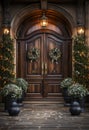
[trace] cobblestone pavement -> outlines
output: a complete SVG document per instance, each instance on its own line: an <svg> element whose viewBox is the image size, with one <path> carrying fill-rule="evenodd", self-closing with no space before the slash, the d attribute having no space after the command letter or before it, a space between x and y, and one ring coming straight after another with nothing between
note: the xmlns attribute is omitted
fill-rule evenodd
<svg viewBox="0 0 89 130"><path fill-rule="evenodd" d="M14 117L9 116L9 114L5 112L4 113L2 108L0 111L0 130L89 130L89 113L88 109L83 113L82 113L78 116L71 116L70 112L69 111L69 107L65 107L64 105L56 104L49 104L43 103L39 104L33 104L29 103L31 104L24 104L24 106L22 107L20 112L18 116Z"/></svg>

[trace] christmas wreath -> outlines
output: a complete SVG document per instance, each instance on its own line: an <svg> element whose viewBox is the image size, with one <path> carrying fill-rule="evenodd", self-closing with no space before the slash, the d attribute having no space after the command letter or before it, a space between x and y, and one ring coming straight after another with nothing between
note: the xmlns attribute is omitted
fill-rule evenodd
<svg viewBox="0 0 89 130"><path fill-rule="evenodd" d="M52 62L54 62L58 63L60 56L61 58L61 53L60 49L56 48L54 48L49 51L49 56Z"/></svg>
<svg viewBox="0 0 89 130"><path fill-rule="evenodd" d="M40 54L40 50L36 48L32 48L28 50L27 53L27 57L29 61L30 59L30 62L38 61L36 60L39 58Z"/></svg>

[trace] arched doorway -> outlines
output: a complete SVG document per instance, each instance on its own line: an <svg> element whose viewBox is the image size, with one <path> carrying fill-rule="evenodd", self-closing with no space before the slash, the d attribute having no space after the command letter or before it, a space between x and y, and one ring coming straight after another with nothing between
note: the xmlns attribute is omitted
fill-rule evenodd
<svg viewBox="0 0 89 130"><path fill-rule="evenodd" d="M32 17L30 18L25 19L23 23L19 26L17 33L17 77L21 77L25 78L28 82L29 83L28 92L28 94L29 92L31 97L38 97L36 96L43 97L47 97L51 96L55 97L59 96L60 91L61 91L60 87L60 83L62 79L66 77L71 76L72 72L72 52L71 35L69 26L67 26L67 24L64 18L59 14L59 18L54 15L50 14L50 10L47 14L47 16L49 19L49 24L45 29L40 26L38 21L36 21L35 12L34 12ZM37 50L39 50L39 57L34 61L28 60L27 55L29 50L31 50L35 48ZM51 51L56 48L57 48L60 53L60 57L57 62L53 62L49 55L50 49ZM38 10L38 14L40 13Z"/></svg>

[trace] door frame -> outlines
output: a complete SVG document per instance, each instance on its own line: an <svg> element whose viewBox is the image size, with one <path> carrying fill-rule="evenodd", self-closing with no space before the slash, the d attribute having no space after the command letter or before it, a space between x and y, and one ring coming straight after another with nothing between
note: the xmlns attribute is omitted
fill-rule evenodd
<svg viewBox="0 0 89 130"><path fill-rule="evenodd" d="M35 34L40 34L38 35L42 34L46 33L46 34L55 36L59 39L63 41L61 42L65 42L66 45L66 42L71 42L71 39L62 37L62 36L55 32L47 29L45 30L40 30L36 31L33 33L29 35L27 35L25 39L18 39L17 43L18 41L18 45L19 45L21 41L21 44L24 44L25 41L29 39L30 39L35 36L35 37L39 37ZM71 63L72 59L70 57L68 64L69 64L68 67L68 71L69 73L66 72L66 73L63 73L63 77L59 77L59 81L57 77L57 79L55 79L55 83L53 84L59 84L60 86L60 83L63 78L68 76L69 78L72 74L72 70L71 72L72 68L72 61ZM42 86L43 81L46 87L48 84L51 85L51 80L50 80L46 82L46 80L42 80L42 82L38 81L36 81L38 85L39 84L43 87L41 88L42 90L43 96L48 96L47 95L47 91L46 91L44 86ZM22 70L20 66L20 69L18 66L17 73L18 74L17 77L21 76L21 77L25 78L25 74L24 76L25 72L24 71L22 75ZM68 52L71 53L71 50L72 46L73 45L69 44L68 45L69 49L68 47ZM20 56L20 49L19 51L20 47L18 46L17 45L18 51L17 56L18 56ZM28 78L26 78L26 79L30 85L32 83L33 85L33 82L28 80L30 79ZM18 58L19 60L16 60L18 61L19 61L19 62L18 62L17 62L19 66L20 63L20 59L19 58L19 57ZM63 69L64 72L67 71ZM23 68L25 67L23 66L21 67ZM71 55L72 56L70 53L69 56ZM71 71L70 69L71 67ZM19 72L20 70L20 74ZM47 90L47 87L46 88ZM45 95L44 94L45 92Z"/></svg>
<svg viewBox="0 0 89 130"><path fill-rule="evenodd" d="M19 77L21 75L21 71L22 70L18 71L19 69L18 68L18 64L20 64L20 60L18 60L19 58L18 57L20 50L19 49L21 48L18 47L20 42L22 42L22 43L26 40L32 37L38 33L39 34L41 34L45 32L49 34L52 32L53 35L56 36L62 40L66 42L66 41L70 41L68 42L70 43L68 47L70 48L68 48L69 50L69 54L70 52L69 57L69 63L68 61L69 65L68 67L69 73L68 75L64 75L63 78L68 77L66 76L71 77L72 75L72 39L68 37L69 38L66 38L62 36L56 32L46 29L44 29L46 30L42 29L39 31L40 30L35 31L29 35L26 36L26 38L18 38L16 41L18 42L15 42L19 44L17 45L16 43L16 67L17 65L16 70L16 77ZM23 74L23 78L26 78L24 76Z"/></svg>

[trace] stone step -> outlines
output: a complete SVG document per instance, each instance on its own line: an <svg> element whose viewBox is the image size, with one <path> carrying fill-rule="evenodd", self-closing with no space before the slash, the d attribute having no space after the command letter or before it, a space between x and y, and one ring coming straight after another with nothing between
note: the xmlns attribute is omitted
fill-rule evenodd
<svg viewBox="0 0 89 130"><path fill-rule="evenodd" d="M51 106L49 105L54 106L56 107L57 104L59 107L60 109L60 107L64 107L64 103L63 102L55 101L23 101L23 104L24 108L33 108L34 104L35 106L35 108L40 107L41 108L45 108L47 106Z"/></svg>
<svg viewBox="0 0 89 130"><path fill-rule="evenodd" d="M43 98L37 98L25 97L24 101L55 101L64 102L64 99L62 97L58 98L49 98L51 97Z"/></svg>
<svg viewBox="0 0 89 130"><path fill-rule="evenodd" d="M52 100L32 100L28 101L24 100L23 103L28 104L34 103L38 103L42 104L40 103L49 104L54 104L55 103L60 104L64 104L64 101Z"/></svg>
<svg viewBox="0 0 89 130"><path fill-rule="evenodd" d="M39 104L37 103L44 104L52 104L56 103L62 105L63 107L64 101L64 97L63 99L62 93L58 93L54 94L56 93L52 94L54 93L48 95L47 97L43 97L39 94L36 94L32 93L34 94L28 93L27 93L25 98L24 101L24 105L25 103L27 107L29 103L30 104Z"/></svg>
<svg viewBox="0 0 89 130"><path fill-rule="evenodd" d="M37 98L42 97L39 93L35 94L37 93L26 93L26 97L39 97ZM50 93L49 92L48 97L63 97L62 93Z"/></svg>
<svg viewBox="0 0 89 130"><path fill-rule="evenodd" d="M40 101L53 102L57 102L55 101L62 103L64 103L64 99L62 95L62 93L61 93L54 94L56 93L52 94L54 93L48 95L47 97L43 97L39 94L36 94L32 93L34 94L28 93L27 92L25 99L23 100L28 101Z"/></svg>

